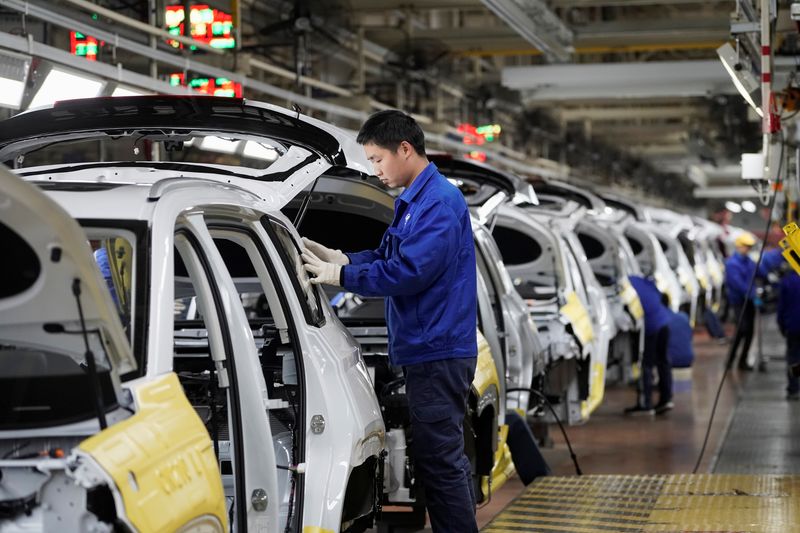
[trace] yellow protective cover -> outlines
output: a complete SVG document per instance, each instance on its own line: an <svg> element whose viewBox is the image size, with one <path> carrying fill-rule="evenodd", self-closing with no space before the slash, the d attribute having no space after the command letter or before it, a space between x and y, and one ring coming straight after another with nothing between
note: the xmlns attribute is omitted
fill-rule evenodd
<svg viewBox="0 0 800 533"><path fill-rule="evenodd" d="M480 397L490 386L494 385L496 391L500 392L499 378L489 344L478 330L478 356L473 386ZM492 482L492 491L499 489L515 471L510 451L507 445L508 425L498 425L498 439L491 476ZM488 475L481 480L483 494L488 494ZM504 401L501 397L498 401Z"/></svg>
<svg viewBox="0 0 800 533"><path fill-rule="evenodd" d="M480 331L477 331L478 345L478 354L475 374L472 384L476 391L479 397L493 384L498 392L500 389L498 376L495 363L488 343Z"/></svg>
<svg viewBox="0 0 800 533"><path fill-rule="evenodd" d="M585 400L581 402L581 418L584 420L601 404L604 396L605 382L605 365L598 362L593 362L591 366L590 383L590 390L589 397Z"/></svg>
<svg viewBox="0 0 800 533"><path fill-rule="evenodd" d="M202 422L186 398L176 374L170 373L131 389L138 411L132 416L83 441L78 448L93 458L113 480L121 497L128 520L140 532L170 532L179 530L198 518L209 528L204 531L228 531L227 516L222 482L211 439Z"/></svg>
<svg viewBox="0 0 800 533"><path fill-rule="evenodd" d="M627 307L632 316L637 320L641 320L644 315L639 297L631 283L626 278L620 283L621 287L620 297L622 301Z"/></svg>
<svg viewBox="0 0 800 533"><path fill-rule="evenodd" d="M574 333L582 345L586 345L592 341L594 337L594 333L591 318L575 292L570 292L566 294L566 304L560 308L560 312L569 319Z"/></svg>
<svg viewBox="0 0 800 533"><path fill-rule="evenodd" d="M796 223L792 222L783 227L783 230L787 237L779 242L783 250L782 255L797 273L800 274L800 229Z"/></svg>

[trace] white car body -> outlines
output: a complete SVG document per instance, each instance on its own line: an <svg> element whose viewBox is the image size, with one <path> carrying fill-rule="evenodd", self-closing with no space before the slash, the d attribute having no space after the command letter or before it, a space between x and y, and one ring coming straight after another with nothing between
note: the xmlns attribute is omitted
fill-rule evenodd
<svg viewBox="0 0 800 533"><path fill-rule="evenodd" d="M138 316L133 323L134 351L147 356L141 371L122 383L132 389L172 371L177 360L172 352L193 347L211 352L222 389L226 378L236 382L241 413L240 442L228 452L234 474L223 477L227 496L240 500L232 525L238 530L284 530L291 509L302 509L300 529L337 532L372 514L377 499L372 491L385 443L385 427L358 344L338 320L321 292L310 284L299 260L300 237L279 209L336 162L360 171L366 168L363 152L345 133L319 121L270 105L223 99L187 100L190 110L206 105L232 114L246 112L245 120L254 116L265 138L278 131L279 156L265 172L214 164L183 164L177 169L153 163L123 164L116 162L83 165L52 165L17 170L29 180L47 185L50 196L87 227L90 238L100 238L108 231L132 240L138 276L148 272L147 284L132 287ZM266 384L260 353L268 339L266 325L259 347L244 309L237 279L218 246L221 241L234 243L246 252L257 275L250 281L261 289L274 319L271 340L279 344L280 383ZM196 304L204 319L204 327L176 330L173 325L178 306L174 286L193 276L197 296L187 300L189 310ZM34 121L53 111L48 108L17 116L20 137L44 127L44 134L18 141L18 149L61 137L80 141L83 134L68 134L37 121L26 130L24 120ZM100 107L121 111L141 105L184 106L174 99L144 101L133 98L70 103L54 111L63 112ZM291 409L296 425L288 438L275 432L273 413L284 414L291 404L268 393L297 386L299 397ZM238 121L222 115L218 124L193 123L190 129L197 139L238 135ZM249 499L258 489L265 489L269 503L267 514L255 510ZM297 127L314 137L306 145L286 144ZM89 127L124 131L124 115L104 127L102 118ZM180 112L162 136L180 140ZM236 145L237 155L259 136L247 132ZM175 250L179 251L188 277L178 277ZM13 142L4 139L0 153L14 153ZM143 132L153 126L138 124ZM137 233L123 229L135 225ZM221 462L227 450L220 448Z"/></svg>

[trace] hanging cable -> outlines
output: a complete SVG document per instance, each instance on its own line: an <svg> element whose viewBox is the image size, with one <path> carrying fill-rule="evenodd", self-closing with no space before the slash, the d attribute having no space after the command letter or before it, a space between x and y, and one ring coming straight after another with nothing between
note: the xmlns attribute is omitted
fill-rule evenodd
<svg viewBox="0 0 800 533"><path fill-rule="evenodd" d="M764 254L766 242L772 222L772 217L778 190L782 181L781 174L784 155L784 144L782 131L780 134L781 150L775 181L775 191L771 198L764 235L764 242L759 253L754 271L749 281L744 303L739 311L733 340L728 351L726 365L718 386L709 419L702 446L692 473L696 474L699 468L707 446L716 411L724 384L733 364L734 358L734 349L737 345L736 340L741 334L741 327L746 306L750 300L750 294L753 288Z"/></svg>
<svg viewBox="0 0 800 533"><path fill-rule="evenodd" d="M511 388L506 391L507 393L520 392L530 392L542 399L550 410L564 438L570 454L575 469L576 475L583 475L582 471L580 468L577 457L572 447L566 431L555 410L545 395L538 390L525 388Z"/></svg>

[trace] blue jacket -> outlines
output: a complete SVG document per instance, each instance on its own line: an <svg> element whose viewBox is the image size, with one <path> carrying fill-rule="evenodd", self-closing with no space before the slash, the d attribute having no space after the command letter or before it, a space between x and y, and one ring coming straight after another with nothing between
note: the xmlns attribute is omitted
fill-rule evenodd
<svg viewBox="0 0 800 533"><path fill-rule="evenodd" d="M688 367L692 365L694 357L692 342L693 336L693 332L688 315L682 312L676 313L670 311L671 315L669 326L670 335L668 343L667 352L670 362L673 367Z"/></svg>
<svg viewBox="0 0 800 533"><path fill-rule="evenodd" d="M461 192L439 173L432 162L415 179L411 185L396 199L394 220L385 233L378 249L347 254L351 264L344 266L341 276L342 284L347 290L367 296L386 296L386 316L389 335L389 355L393 365L407 365L444 359L473 357L477 356L477 295L475 251L469 210Z"/></svg>
<svg viewBox="0 0 800 533"><path fill-rule="evenodd" d="M793 271L783 276L779 285L779 290L777 312L777 319L780 329L788 335L800 335L800 276Z"/></svg>
<svg viewBox="0 0 800 533"><path fill-rule="evenodd" d="M638 276L629 276L630 281L636 291L641 303L644 313L645 335L654 335L663 327L669 324L672 312L662 303L662 294L658 289L654 282L649 279Z"/></svg>
<svg viewBox="0 0 800 533"><path fill-rule="evenodd" d="M739 307L743 305L752 278L756 270L756 265L754 261L747 256L737 252L725 261L725 283L727 288L728 300L731 305L735 307ZM755 284L753 284L750 294L751 301L755 299Z"/></svg>
<svg viewBox="0 0 800 533"><path fill-rule="evenodd" d="M759 276L766 278L769 273L777 271L785 261L783 257L781 248L773 248L763 253L759 267Z"/></svg>

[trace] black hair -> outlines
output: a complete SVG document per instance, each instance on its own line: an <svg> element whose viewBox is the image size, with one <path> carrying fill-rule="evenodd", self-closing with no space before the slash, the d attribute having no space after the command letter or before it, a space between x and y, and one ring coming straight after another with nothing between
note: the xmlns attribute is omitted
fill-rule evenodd
<svg viewBox="0 0 800 533"><path fill-rule="evenodd" d="M395 152L403 141L409 142L419 156L426 156L425 148L424 135L418 123L410 115L398 110L382 110L371 115L362 126L357 137L357 142L362 145L369 143L373 143L381 147Z"/></svg>

